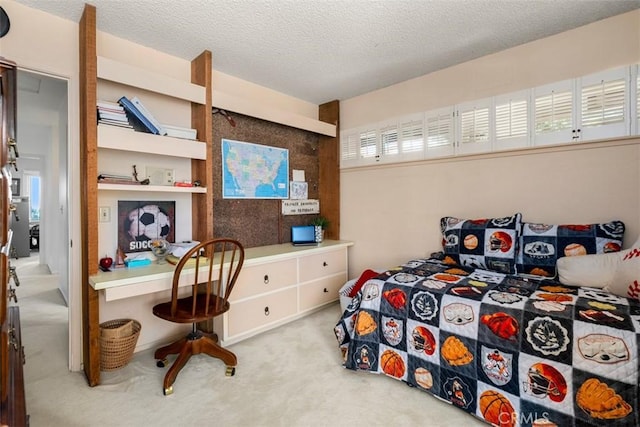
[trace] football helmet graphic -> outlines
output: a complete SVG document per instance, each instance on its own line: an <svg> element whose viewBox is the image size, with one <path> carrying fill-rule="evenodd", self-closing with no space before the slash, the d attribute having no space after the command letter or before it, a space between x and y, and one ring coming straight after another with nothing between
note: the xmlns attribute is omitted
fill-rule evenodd
<svg viewBox="0 0 640 427"><path fill-rule="evenodd" d="M437 346L435 337L433 335L428 329L422 326L418 326L414 328L411 337L411 343L413 347L416 351L420 352L424 351L425 354L429 355L433 355Z"/></svg>
<svg viewBox="0 0 640 427"><path fill-rule="evenodd" d="M534 363L529 369L527 375L527 382L523 383L525 392L540 398L549 397L552 401L557 402L563 401L567 393L567 386L566 381L560 372L550 365L543 363Z"/></svg>

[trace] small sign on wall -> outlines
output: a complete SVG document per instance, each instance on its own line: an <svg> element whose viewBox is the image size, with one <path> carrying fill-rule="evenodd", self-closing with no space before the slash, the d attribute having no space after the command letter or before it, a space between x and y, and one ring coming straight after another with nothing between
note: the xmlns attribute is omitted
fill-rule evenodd
<svg viewBox="0 0 640 427"><path fill-rule="evenodd" d="M282 200L282 215L295 215L314 214L318 214L320 211L319 204L319 200L309 199L305 200Z"/></svg>

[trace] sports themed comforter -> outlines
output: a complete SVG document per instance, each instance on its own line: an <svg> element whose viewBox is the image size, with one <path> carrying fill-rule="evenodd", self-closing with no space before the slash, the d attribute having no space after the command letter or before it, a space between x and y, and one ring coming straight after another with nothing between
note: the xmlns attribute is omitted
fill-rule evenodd
<svg viewBox="0 0 640 427"><path fill-rule="evenodd" d="M569 287L552 280L530 279L483 270L448 266L435 259L416 259L366 282L334 328L347 368L385 374L428 392L492 424L503 426L550 426L597 425L636 426L640 423L638 386L639 377L638 340L640 333L640 306L637 301L622 298L598 289Z"/></svg>

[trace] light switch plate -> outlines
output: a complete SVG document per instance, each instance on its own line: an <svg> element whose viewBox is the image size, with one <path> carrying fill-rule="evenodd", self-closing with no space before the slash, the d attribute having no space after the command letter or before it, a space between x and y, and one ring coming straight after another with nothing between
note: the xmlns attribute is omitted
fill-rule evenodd
<svg viewBox="0 0 640 427"><path fill-rule="evenodd" d="M174 170L167 168L152 167L146 166L146 175L149 180L151 185L168 185L170 186L174 184Z"/></svg>
<svg viewBox="0 0 640 427"><path fill-rule="evenodd" d="M111 220L111 216L110 207L101 206L100 208L99 206L99 222L110 222Z"/></svg>

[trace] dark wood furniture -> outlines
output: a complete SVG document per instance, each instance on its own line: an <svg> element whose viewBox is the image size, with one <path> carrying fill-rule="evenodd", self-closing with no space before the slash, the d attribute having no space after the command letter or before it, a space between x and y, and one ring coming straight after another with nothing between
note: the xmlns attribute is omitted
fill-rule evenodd
<svg viewBox="0 0 640 427"><path fill-rule="evenodd" d="M14 282L18 285L15 274L12 276L9 266L9 257L11 245L11 232L9 228L9 217L13 208L11 202L11 175L10 168L16 164L17 151L16 146L16 64L0 58L0 112L1 116L0 147L0 276L0 424L12 426L24 426L29 424L26 409L23 367L25 359L21 339L19 307L7 305L12 297L16 301L15 290L10 287L10 278L14 276Z"/></svg>
<svg viewBox="0 0 640 427"><path fill-rule="evenodd" d="M165 376L163 384L163 393L167 395L173 392L173 384L178 374L192 355L203 353L222 360L227 366L226 376L234 375L237 358L232 352L219 346L217 334L204 332L198 329L198 323L212 322L214 317L220 316L229 310L230 306L228 301L241 269L244 261L244 247L235 240L222 238L205 241L190 249L180 260L176 267L173 279L171 300L153 307L153 314L165 320L176 323L192 323L192 331L185 337L155 351L154 357L159 360L158 367L164 367L167 363L167 355L179 354ZM179 288L186 285L191 286L191 292L186 296L180 297ZM187 270L183 273L183 268L187 265L195 265L195 271Z"/></svg>

